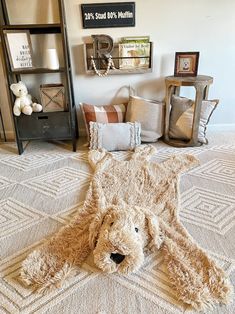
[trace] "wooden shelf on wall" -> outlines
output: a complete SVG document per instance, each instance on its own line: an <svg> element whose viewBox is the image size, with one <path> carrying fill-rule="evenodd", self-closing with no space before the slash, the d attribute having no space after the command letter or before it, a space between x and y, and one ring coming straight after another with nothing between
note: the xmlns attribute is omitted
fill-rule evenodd
<svg viewBox="0 0 235 314"><path fill-rule="evenodd" d="M153 44L151 41L150 44L149 66L150 67L146 68L140 67L124 69L120 69L119 66L119 61L123 58L119 57L119 45L118 43L114 44L114 48L112 53L112 57L115 67L115 69L110 69L108 75L112 75L133 74L143 74L152 72L153 60L152 61L153 53ZM93 54L93 44L91 43L87 43L83 45L84 47L85 72L89 75L95 75L95 71L92 68L91 61L91 57ZM94 60L100 62L102 58L94 58ZM97 69L102 71L102 70L106 70L101 68L101 70L97 65ZM131 59L135 59L134 57L130 57ZM143 57L138 57L138 58L142 58Z"/></svg>

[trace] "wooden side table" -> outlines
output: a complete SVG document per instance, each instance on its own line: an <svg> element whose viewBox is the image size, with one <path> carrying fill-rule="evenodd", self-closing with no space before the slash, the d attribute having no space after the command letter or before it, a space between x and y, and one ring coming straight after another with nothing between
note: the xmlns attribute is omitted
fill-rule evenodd
<svg viewBox="0 0 235 314"><path fill-rule="evenodd" d="M165 121L164 138L164 142L172 146L181 147L198 146L202 145L198 140L198 133L200 117L202 100L206 100L208 97L209 85L213 83L213 78L209 76L199 75L195 77L181 77L169 76L165 78L166 90L166 102ZM179 139L173 139L169 138L169 127L171 104L171 98L173 94L180 96L180 86L191 86L195 87L196 91L195 106L193 118L192 133L190 141L184 141Z"/></svg>

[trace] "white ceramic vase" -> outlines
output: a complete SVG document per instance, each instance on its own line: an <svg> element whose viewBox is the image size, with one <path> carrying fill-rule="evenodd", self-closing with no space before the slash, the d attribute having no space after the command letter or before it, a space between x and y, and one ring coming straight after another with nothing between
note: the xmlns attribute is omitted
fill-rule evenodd
<svg viewBox="0 0 235 314"><path fill-rule="evenodd" d="M58 55L56 49L47 49L46 52L46 66L49 70L50 69L54 70L59 69L59 62Z"/></svg>

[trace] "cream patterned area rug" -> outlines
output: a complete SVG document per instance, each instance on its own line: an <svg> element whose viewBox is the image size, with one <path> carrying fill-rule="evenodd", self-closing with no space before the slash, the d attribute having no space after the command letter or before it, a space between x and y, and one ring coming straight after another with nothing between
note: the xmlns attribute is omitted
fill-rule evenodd
<svg viewBox="0 0 235 314"><path fill-rule="evenodd" d="M112 274L108 275L101 272L94 266L92 256L85 262L79 274L68 281L63 287L47 295L39 295L30 290L23 287L19 279L19 272L22 262L29 253L42 243L45 238L51 235L68 222L82 206L92 173L87 158L87 151L81 144L76 154L71 151L71 145L60 142L49 143L43 142L33 142L25 144L27 149L21 157L17 155L16 145L9 143L0 145L0 313L57 313L70 314L74 313L89 314L121 314L144 313L148 314L185 313L189 310L176 299L176 295L163 263L162 257L151 254L147 257L144 265L137 273L129 275ZM181 149L168 146L160 142L156 144L157 152L152 159L161 162L173 154L188 153L196 156L202 164L182 176L180 185L182 209L180 213L181 220L188 231L202 248L220 265L235 283L235 148L235 134L227 133L223 135L213 133L208 136L210 144L202 147ZM205 312L216 314L235 313L235 305L232 303L226 306L218 306ZM114 157L121 160L130 158L131 152L116 152Z"/></svg>

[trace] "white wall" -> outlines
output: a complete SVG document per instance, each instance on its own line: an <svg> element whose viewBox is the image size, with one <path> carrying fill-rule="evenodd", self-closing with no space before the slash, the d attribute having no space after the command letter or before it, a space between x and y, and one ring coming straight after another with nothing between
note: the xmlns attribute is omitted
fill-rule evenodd
<svg viewBox="0 0 235 314"><path fill-rule="evenodd" d="M164 76L173 74L175 51L200 51L199 74L210 75L214 77L214 83L210 89L209 98L220 98L220 103L211 119L211 123L218 124L228 124L235 123L235 95L233 91L235 87L233 78L235 71L235 21L234 17L235 7L235 1L231 0L163 0L136 0L136 26L128 28L90 29L82 29L82 24L79 4L92 2L85 0L80 1L74 0L68 0L66 4L68 31L73 63L75 93L77 102L81 101L98 104L113 102L117 99L116 94L120 87L131 84L137 88L139 94L151 98L162 99L164 95ZM108 34L116 40L123 36L144 35L149 35L154 43L154 69L152 73L139 75L126 75L110 76L105 78L91 77L84 74L82 51L80 46L90 35L100 33ZM127 92L118 95L127 96ZM105 2L103 1L91 1L95 2Z"/></svg>
<svg viewBox="0 0 235 314"><path fill-rule="evenodd" d="M82 24L80 8L80 3L105 2L104 0L98 1L92 0L65 0L66 13L73 71L73 75L76 103L83 102L98 104L114 103L125 100L128 96L127 89L118 90L124 86L133 85L137 90L139 95L155 99L164 99L164 77L173 74L175 51L200 51L199 74L210 75L214 77L214 82L210 89L209 98L219 98L221 102L211 118L211 124L235 124L235 98L233 80L235 69L235 21L234 17L235 5L235 0L163 0L135 0L136 6L136 26L127 28L82 29ZM95 76L89 76L84 73L84 60L82 44L90 38L91 34L102 34L107 34L113 37L115 41L124 36L149 35L154 44L154 68L152 73L135 75L119 75L102 78ZM15 3L15 0L9 0L9 2ZM79 126L83 128L83 122ZM41 15L41 19L46 17Z"/></svg>

